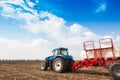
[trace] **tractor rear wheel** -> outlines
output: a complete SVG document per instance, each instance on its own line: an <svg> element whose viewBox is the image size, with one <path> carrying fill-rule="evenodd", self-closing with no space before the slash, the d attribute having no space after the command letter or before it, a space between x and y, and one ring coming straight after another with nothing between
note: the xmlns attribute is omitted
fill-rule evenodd
<svg viewBox="0 0 120 80"><path fill-rule="evenodd" d="M71 60L68 60L68 66L67 70L70 71L72 71L72 66L75 61L73 59L69 59Z"/></svg>
<svg viewBox="0 0 120 80"><path fill-rule="evenodd" d="M41 63L41 70L46 71L48 67L48 62L44 61Z"/></svg>
<svg viewBox="0 0 120 80"><path fill-rule="evenodd" d="M65 59L60 58L56 58L53 62L53 69L56 73L57 72L61 73L66 71L66 68L67 64Z"/></svg>
<svg viewBox="0 0 120 80"><path fill-rule="evenodd" d="M116 78L119 78L120 80L120 61L116 61L112 63L111 64L109 67L109 69L110 75Z"/></svg>

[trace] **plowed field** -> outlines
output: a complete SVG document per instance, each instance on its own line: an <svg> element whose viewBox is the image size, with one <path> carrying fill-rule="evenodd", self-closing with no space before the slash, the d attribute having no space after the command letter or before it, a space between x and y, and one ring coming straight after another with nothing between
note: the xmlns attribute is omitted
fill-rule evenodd
<svg viewBox="0 0 120 80"><path fill-rule="evenodd" d="M110 76L109 75L108 70L107 70L103 68L99 68L95 67L97 68L92 67L88 68L82 68L74 72L61 73L57 73L50 70L46 71L41 71L40 69L40 65L41 61L0 61L0 80L115 80Z"/></svg>

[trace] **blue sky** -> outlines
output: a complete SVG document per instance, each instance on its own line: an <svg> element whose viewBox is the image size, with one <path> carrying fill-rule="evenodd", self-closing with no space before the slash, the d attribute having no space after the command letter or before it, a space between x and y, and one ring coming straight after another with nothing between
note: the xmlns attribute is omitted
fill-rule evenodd
<svg viewBox="0 0 120 80"><path fill-rule="evenodd" d="M67 47L71 49L70 53L78 59L78 54L82 49L82 43L87 40L98 40L99 38L106 37L110 37L114 39L115 43L118 43L120 40L120 36L119 32L120 28L120 1L118 0L74 0L76 1L70 0L18 0L0 0L0 48L2 57L0 58L5 59L37 59L42 58L48 55L52 48L63 46L63 47ZM42 53L46 53L46 55L40 54L40 52ZM73 54L75 50L77 54ZM29 52L29 57L28 55Z"/></svg>
<svg viewBox="0 0 120 80"><path fill-rule="evenodd" d="M41 11L42 10L50 12L58 16L62 17L66 20L68 21L83 22L89 21L90 22L108 22L112 21L110 22L118 21L118 22L120 21L119 17L120 17L119 0L77 0L75 1L71 0L67 1L63 0L53 0L49 1L41 0L38 5L40 5L34 9L38 8L39 10L37 11Z"/></svg>
<svg viewBox="0 0 120 80"><path fill-rule="evenodd" d="M47 8L47 6L45 10L49 10L47 11L54 13L52 14L56 14L56 15L61 17L68 21L68 25L69 23L73 23L76 22L86 26L87 27L96 32L99 32L99 34L104 33L104 34L109 33L112 31L115 32L119 32L119 29L118 29L120 25L120 7L119 3L120 1L118 0L75 0L77 1L69 0L70 1L62 0L54 0L50 2L49 1L43 2L45 6L46 5L50 7ZM112 28L109 27L113 27L114 24L115 26L116 27ZM106 28L104 31L105 26ZM56 8L51 8L54 7ZM105 30L108 29L110 30ZM100 29L100 33L99 31ZM103 6L105 7L102 7Z"/></svg>
<svg viewBox="0 0 120 80"><path fill-rule="evenodd" d="M25 4L27 7L36 10L39 14L42 11L46 11L55 15L62 18L67 21L66 24L69 25L70 25L77 22L78 23L84 25L84 26L89 28L93 31L98 32L99 34L103 33L102 35L107 33L114 32L119 33L119 29L118 29L120 25L120 9L119 0L79 0L75 1L71 0L67 1L68 0L52 0L50 1L46 0L42 0L37 2L36 0L23 0ZM23 12L31 12L27 10L26 10L19 5L20 6L13 4L9 4L13 6L10 6L15 8L13 9L21 8ZM35 5L32 7L26 2L29 1L30 1L34 3ZM14 22L15 22L14 19L10 19L10 21L8 20L5 21L8 23L12 20ZM17 25L22 23L23 25L23 22L18 20ZM114 24L116 28L111 28ZM102 29L105 28L107 28L106 29ZM107 31L105 30L107 29ZM2 22L2 19L1 20Z"/></svg>
<svg viewBox="0 0 120 80"><path fill-rule="evenodd" d="M118 34L119 30L120 29L118 29L120 25L120 6L119 2L120 2L119 0L75 0L77 1L69 0L70 1L64 0L53 0L49 1L41 0L39 4L43 4L40 6L39 5L40 10L44 10L54 14L65 19L67 22L67 24L71 24L75 22L79 23L86 26L87 27L96 32L99 32L99 34L103 33L104 34L112 32L117 32ZM114 24L115 26L116 27L112 28L109 27L113 27ZM110 30L105 30L108 29Z"/></svg>

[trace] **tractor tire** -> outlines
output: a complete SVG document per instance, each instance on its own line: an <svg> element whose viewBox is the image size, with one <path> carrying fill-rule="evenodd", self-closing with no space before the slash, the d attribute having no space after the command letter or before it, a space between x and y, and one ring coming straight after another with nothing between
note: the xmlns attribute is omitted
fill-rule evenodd
<svg viewBox="0 0 120 80"><path fill-rule="evenodd" d="M109 67L109 69L110 75L118 79L120 79L120 61L116 61L112 63L111 64Z"/></svg>
<svg viewBox="0 0 120 80"><path fill-rule="evenodd" d="M67 64L65 59L60 58L56 58L53 62L53 70L56 72L61 73L66 71Z"/></svg>
<svg viewBox="0 0 120 80"><path fill-rule="evenodd" d="M49 64L50 71L51 70L53 70L53 66L52 63L54 62L50 61Z"/></svg>
<svg viewBox="0 0 120 80"><path fill-rule="evenodd" d="M41 70L46 71L48 68L48 62L45 61L41 63Z"/></svg>
<svg viewBox="0 0 120 80"><path fill-rule="evenodd" d="M71 59L68 61L68 66L67 71L71 71L70 72L72 71L72 66L75 61Z"/></svg>

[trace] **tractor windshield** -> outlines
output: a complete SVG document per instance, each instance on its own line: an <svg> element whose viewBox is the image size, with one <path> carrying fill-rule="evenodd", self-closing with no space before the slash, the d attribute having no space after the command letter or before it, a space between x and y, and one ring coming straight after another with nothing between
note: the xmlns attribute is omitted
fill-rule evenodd
<svg viewBox="0 0 120 80"><path fill-rule="evenodd" d="M59 52L62 54L66 56L68 55L68 53L67 49L63 49Z"/></svg>
<svg viewBox="0 0 120 80"><path fill-rule="evenodd" d="M68 54L68 50L63 48L61 48L53 50L53 55L56 56L60 55L67 56Z"/></svg>

